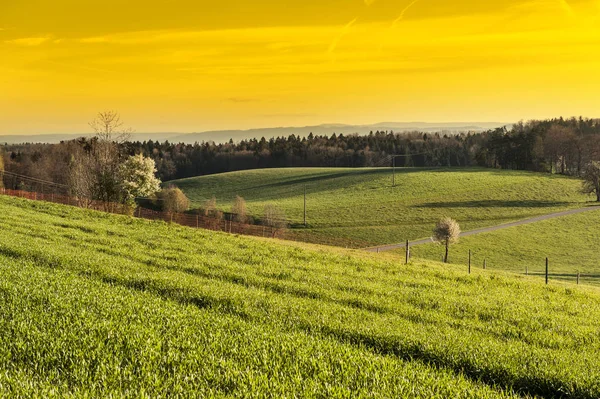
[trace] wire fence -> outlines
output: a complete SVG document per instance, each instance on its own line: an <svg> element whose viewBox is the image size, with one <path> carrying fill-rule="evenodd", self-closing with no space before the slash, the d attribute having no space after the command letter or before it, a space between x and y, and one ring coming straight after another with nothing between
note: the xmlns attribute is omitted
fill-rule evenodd
<svg viewBox="0 0 600 399"><path fill-rule="evenodd" d="M44 193L21 190L9 189L2 187L0 191L1 195L23 198L32 200L49 202L116 214L124 215L151 220L159 220L178 224L184 226L195 228L219 231L235 234L277 238L282 238L285 234L285 229L282 229L264 225L256 225L241 223L231 220L207 217L203 215L171 212L162 212L140 207L134 208L120 203L92 200L54 193Z"/></svg>
<svg viewBox="0 0 600 399"><path fill-rule="evenodd" d="M536 270L529 266L525 266L524 273L509 269L505 270L528 276L536 277L544 279L546 284L550 284L550 281L561 282L568 282L577 284L596 285L600 285L600 274L594 273L582 272L575 267L567 265L566 268L572 268L575 272L569 272L565 271L565 265L555 267L549 258L545 258L545 268L540 268ZM468 273L471 274L471 270L479 267L473 261L472 255L473 255L472 251L469 251L467 261ZM488 259L484 259L483 264L483 270L489 268ZM544 265L544 260L540 258L540 265ZM493 267L492 270L504 270ZM444 262L444 257L442 256L440 261Z"/></svg>

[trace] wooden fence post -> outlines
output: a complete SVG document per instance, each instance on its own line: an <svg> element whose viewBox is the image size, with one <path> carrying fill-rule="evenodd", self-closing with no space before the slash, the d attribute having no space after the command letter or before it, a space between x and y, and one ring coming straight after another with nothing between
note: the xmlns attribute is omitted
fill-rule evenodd
<svg viewBox="0 0 600 399"><path fill-rule="evenodd" d="M581 284L580 283L580 273L578 270L577 275L577 285Z"/></svg>
<svg viewBox="0 0 600 399"><path fill-rule="evenodd" d="M483 269L486 270L487 266L487 260L485 259L484 258Z"/></svg>
<svg viewBox="0 0 600 399"><path fill-rule="evenodd" d="M471 250L469 250L468 259L468 273L471 274Z"/></svg>
<svg viewBox="0 0 600 399"><path fill-rule="evenodd" d="M526 270L525 273L527 277L528 275L528 266L526 266Z"/></svg>
<svg viewBox="0 0 600 399"><path fill-rule="evenodd" d="M410 249L409 240L407 240L406 243L406 260L406 264L408 264L410 260Z"/></svg>
<svg viewBox="0 0 600 399"><path fill-rule="evenodd" d="M546 258L546 265L545 276L546 286L549 282L549 260L550 259Z"/></svg>
<svg viewBox="0 0 600 399"><path fill-rule="evenodd" d="M197 213L196 218L196 228L199 228L199 216Z"/></svg>

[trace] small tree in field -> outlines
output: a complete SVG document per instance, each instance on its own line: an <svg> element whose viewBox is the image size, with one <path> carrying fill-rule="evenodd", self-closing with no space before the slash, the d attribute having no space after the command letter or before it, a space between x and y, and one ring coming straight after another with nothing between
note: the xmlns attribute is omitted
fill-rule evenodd
<svg viewBox="0 0 600 399"><path fill-rule="evenodd" d="M596 161L592 161L584 168L583 173L584 182L583 183L583 193L596 194L596 200L600 203L600 162Z"/></svg>
<svg viewBox="0 0 600 399"><path fill-rule="evenodd" d="M444 262L448 264L448 258L449 248L450 244L458 242L460 234L460 229L459 225L456 221L449 217L445 217L439 221L433 231L433 240L437 242L441 243L445 245L445 253Z"/></svg>
<svg viewBox="0 0 600 399"><path fill-rule="evenodd" d="M234 221L241 223L246 223L248 219L246 203L244 199L237 195L232 207L232 212L234 215Z"/></svg>
<svg viewBox="0 0 600 399"><path fill-rule="evenodd" d="M157 196L161 204L162 210L169 213L178 213L185 212L189 207L189 200L183 192L183 191L176 187L171 187L164 189L157 194Z"/></svg>

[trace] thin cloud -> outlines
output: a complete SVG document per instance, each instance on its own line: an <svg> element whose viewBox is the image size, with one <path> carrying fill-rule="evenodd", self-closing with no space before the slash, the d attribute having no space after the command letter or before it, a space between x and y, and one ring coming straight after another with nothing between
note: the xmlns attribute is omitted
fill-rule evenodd
<svg viewBox="0 0 600 399"><path fill-rule="evenodd" d="M565 0L558 0L562 9L570 16L575 16L575 13L571 5Z"/></svg>
<svg viewBox="0 0 600 399"><path fill-rule="evenodd" d="M343 38L349 31L354 24L355 24L358 19L359 18L355 18L346 25L344 27L340 33L334 40L331 44L328 50L328 53L331 54L334 52L340 42Z"/></svg>
<svg viewBox="0 0 600 399"><path fill-rule="evenodd" d="M4 43L9 44L23 46L32 47L41 45L49 41L51 39L48 37L30 37L28 38L23 38L4 41Z"/></svg>
<svg viewBox="0 0 600 399"><path fill-rule="evenodd" d="M255 98L235 97L231 97L226 99L228 102L239 103L245 103L256 102L260 101L259 99Z"/></svg>
<svg viewBox="0 0 600 399"><path fill-rule="evenodd" d="M65 63L46 60L45 63L53 65L58 66L62 68L67 68L76 69L94 72L107 73L115 73L115 71L108 70L99 68L91 67L86 66L78 64Z"/></svg>
<svg viewBox="0 0 600 399"><path fill-rule="evenodd" d="M411 3L402 10L398 18L396 18L392 24L392 27L396 26L399 22L403 20L406 13L409 9L410 9L417 3L422 0L413 0ZM561 0L563 1L565 0Z"/></svg>
<svg viewBox="0 0 600 399"><path fill-rule="evenodd" d="M395 19L387 30L387 32L386 36L389 36L391 30L395 28L404 18L405 14L415 5L422 0L414 0L406 6L401 12L397 18ZM380 54L383 50L384 44L383 38L380 42L379 49Z"/></svg>

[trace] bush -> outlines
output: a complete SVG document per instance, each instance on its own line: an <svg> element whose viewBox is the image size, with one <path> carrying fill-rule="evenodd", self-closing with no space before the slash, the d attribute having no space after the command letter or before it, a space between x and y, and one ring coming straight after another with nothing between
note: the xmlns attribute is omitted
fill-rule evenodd
<svg viewBox="0 0 600 399"><path fill-rule="evenodd" d="M240 223L248 223L248 218L246 204L245 200L241 196L236 196L232 208L232 212L234 215L233 220Z"/></svg>
<svg viewBox="0 0 600 399"><path fill-rule="evenodd" d="M188 209L190 204L189 200L183 192L183 191L176 187L171 187L162 190L157 194L157 198L162 210L169 213L179 213L184 212Z"/></svg>

